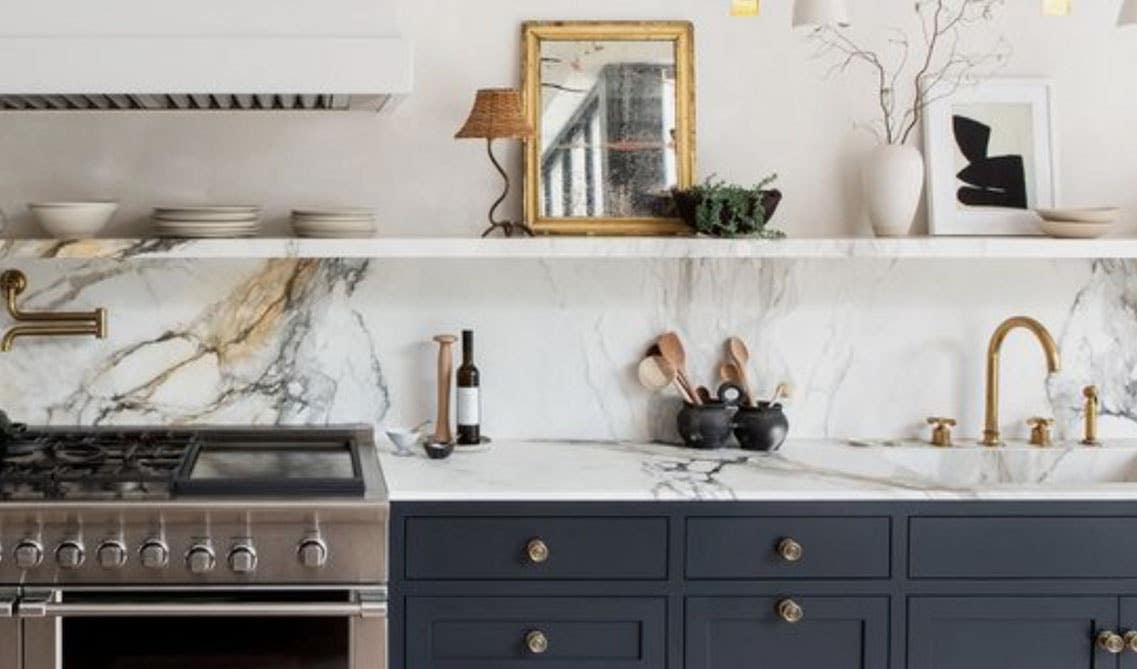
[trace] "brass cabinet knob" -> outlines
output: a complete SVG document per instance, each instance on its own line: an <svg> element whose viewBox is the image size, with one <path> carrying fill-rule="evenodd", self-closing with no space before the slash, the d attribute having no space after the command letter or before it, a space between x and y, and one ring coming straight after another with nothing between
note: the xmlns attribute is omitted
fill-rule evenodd
<svg viewBox="0 0 1137 669"><path fill-rule="evenodd" d="M525 553L530 562L536 564L541 564L547 562L550 556L550 550L547 544L542 540L538 538L534 538L527 543Z"/></svg>
<svg viewBox="0 0 1137 669"><path fill-rule="evenodd" d="M934 446L941 447L949 447L953 445L952 429L958 424L955 419L943 417L928 417L927 424L933 426L932 438L931 442Z"/></svg>
<svg viewBox="0 0 1137 669"><path fill-rule="evenodd" d="M545 633L539 630L532 630L525 635L525 644L527 649L531 654L538 655L546 653L549 647L549 642Z"/></svg>
<svg viewBox="0 0 1137 669"><path fill-rule="evenodd" d="M1030 441L1031 445L1044 447L1052 445L1052 438L1051 433L1052 429L1055 424L1055 420L1041 417L1036 417L1028 420L1027 423L1032 429L1031 437Z"/></svg>
<svg viewBox="0 0 1137 669"><path fill-rule="evenodd" d="M781 619L788 623L794 624L800 622L804 617L804 610L798 603L791 599L785 599L778 602L776 609L777 613Z"/></svg>
<svg viewBox="0 0 1137 669"><path fill-rule="evenodd" d="M1102 631L1097 638L1097 644L1098 648L1110 654L1117 655L1122 653L1126 648L1126 641L1123 637L1112 631Z"/></svg>
<svg viewBox="0 0 1137 669"><path fill-rule="evenodd" d="M1127 649L1132 652L1137 653L1137 630L1133 630L1126 633L1123 640Z"/></svg>
<svg viewBox="0 0 1137 669"><path fill-rule="evenodd" d="M777 547L777 553L783 560L789 563L795 563L800 561L804 555L804 549L802 545L792 538L784 538L779 543Z"/></svg>

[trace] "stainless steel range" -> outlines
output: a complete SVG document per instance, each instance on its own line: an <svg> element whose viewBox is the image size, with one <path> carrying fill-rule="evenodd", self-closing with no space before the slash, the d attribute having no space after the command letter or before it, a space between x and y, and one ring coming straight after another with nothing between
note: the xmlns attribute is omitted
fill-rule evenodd
<svg viewBox="0 0 1137 669"><path fill-rule="evenodd" d="M176 668L203 667L382 669L387 666L386 582L389 508L371 432L363 429L175 429L83 430L27 429L9 423L0 411L0 669Z"/></svg>

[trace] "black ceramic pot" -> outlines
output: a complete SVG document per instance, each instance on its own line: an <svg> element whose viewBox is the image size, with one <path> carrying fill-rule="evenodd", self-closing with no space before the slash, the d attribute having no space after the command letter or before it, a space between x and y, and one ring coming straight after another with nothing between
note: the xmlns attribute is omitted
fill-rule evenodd
<svg viewBox="0 0 1137 669"><path fill-rule="evenodd" d="M691 448L706 450L723 448L730 437L732 429L732 410L722 403L712 403L701 406L685 405L678 415L678 430L686 445Z"/></svg>
<svg viewBox="0 0 1137 669"><path fill-rule="evenodd" d="M734 434L740 445L744 450L771 452L778 450L786 440L789 428L789 423L781 405L764 402L755 407L741 407L734 417Z"/></svg>

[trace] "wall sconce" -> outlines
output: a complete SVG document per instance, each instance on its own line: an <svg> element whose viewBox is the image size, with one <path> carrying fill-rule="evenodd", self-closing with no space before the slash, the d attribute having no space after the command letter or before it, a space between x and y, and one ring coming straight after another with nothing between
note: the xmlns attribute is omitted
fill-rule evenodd
<svg viewBox="0 0 1137 669"><path fill-rule="evenodd" d="M793 27L810 26L816 27L823 26L847 27L851 25L851 14L846 0L796 0L794 5L793 22Z"/></svg>
<svg viewBox="0 0 1137 669"><path fill-rule="evenodd" d="M70 312L36 313L23 311L16 305L16 299L27 287L27 277L19 270L9 270L0 275L0 288L3 292L7 311L12 319L23 324L8 329L0 340L0 352L9 352L17 338L33 336L93 336L99 339L105 339L107 335L107 319L106 310L101 308L90 312Z"/></svg>

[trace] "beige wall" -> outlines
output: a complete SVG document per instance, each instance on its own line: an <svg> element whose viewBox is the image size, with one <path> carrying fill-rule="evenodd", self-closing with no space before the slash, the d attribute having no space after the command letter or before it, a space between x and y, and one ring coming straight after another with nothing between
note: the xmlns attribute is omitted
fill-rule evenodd
<svg viewBox="0 0 1137 669"><path fill-rule="evenodd" d="M790 0L767 0L760 19L730 19L727 0L577 0L571 3L530 0L396 0L403 32L416 42L416 93L379 118L368 115L0 115L0 206L16 214L28 200L111 196L127 205L114 233L136 234L149 205L162 201L254 201L268 204L278 230L288 206L330 202L374 205L381 214L384 235L462 235L476 233L499 185L479 143L452 140L478 87L517 84L519 23L528 18L692 18L698 27L699 172L747 182L776 170L789 197L778 218L789 233L802 237L866 233L857 195L857 159L869 139L852 127L872 113L871 81L864 74L826 81L821 64L810 61L811 48L789 26ZM1115 0L1077 2L1077 15L1064 19L1043 18L1035 0L1009 0L997 25L1016 48L1007 76L1051 76L1057 85L1061 186L1068 204L1121 203L1129 219L1137 219L1137 141L1131 129L1137 117L1137 29L1115 29ZM912 0L853 0L860 33L874 35L873 26L907 21ZM35 230L20 211L15 230L30 237ZM517 173L519 153L511 153Z"/></svg>

